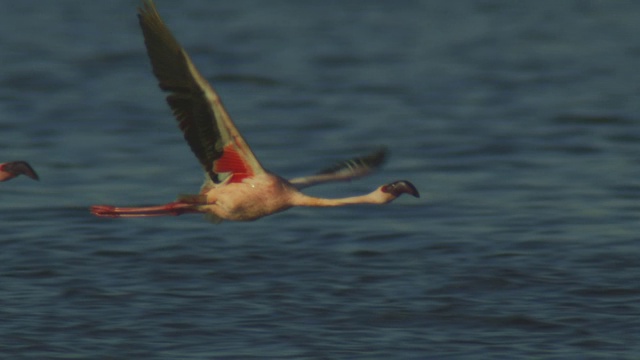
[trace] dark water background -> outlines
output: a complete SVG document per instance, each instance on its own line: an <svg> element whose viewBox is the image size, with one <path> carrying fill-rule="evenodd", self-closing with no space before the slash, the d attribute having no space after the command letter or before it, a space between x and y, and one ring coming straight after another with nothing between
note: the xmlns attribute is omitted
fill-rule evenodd
<svg viewBox="0 0 640 360"><path fill-rule="evenodd" d="M415 183L423 194L422 199L402 198L390 206L292 210L251 223L209 224L199 216L120 220L90 217L86 207L95 203L134 204L162 203L199 188L202 170L181 137L151 73L135 15L137 1L4 1L0 1L0 160L28 159L42 177L39 183L21 177L0 185L0 356L11 359L637 359L640 352L640 2L634 1L361 1L157 1L160 12L207 78L213 81L242 132L267 168L287 177L311 173L335 161L387 145L393 155L383 171L360 181L310 190L321 196L344 196L366 192L387 181L405 178Z"/></svg>

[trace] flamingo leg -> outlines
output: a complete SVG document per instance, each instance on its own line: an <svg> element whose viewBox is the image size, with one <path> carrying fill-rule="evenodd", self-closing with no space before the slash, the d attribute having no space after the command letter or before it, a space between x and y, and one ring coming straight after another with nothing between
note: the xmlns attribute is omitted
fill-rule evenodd
<svg viewBox="0 0 640 360"><path fill-rule="evenodd" d="M104 217L110 217L114 218L121 217L143 217L166 216L178 216L187 213L194 213L199 211L191 204L180 202L173 202L164 205L141 207L118 207L107 205L95 205L91 207L91 213L97 216Z"/></svg>

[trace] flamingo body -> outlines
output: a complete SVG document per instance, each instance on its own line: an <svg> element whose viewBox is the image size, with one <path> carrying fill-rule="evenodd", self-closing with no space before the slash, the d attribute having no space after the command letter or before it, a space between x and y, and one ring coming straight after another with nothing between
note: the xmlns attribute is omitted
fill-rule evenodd
<svg viewBox="0 0 640 360"><path fill-rule="evenodd" d="M264 169L228 115L218 95L197 70L186 52L172 35L160 17L152 1L146 0L139 12L139 19L154 74L158 78L160 88L168 92L167 101L189 146L200 162L206 174L205 181L198 194L182 195L176 201L163 205L140 207L118 207L107 205L95 205L90 208L94 215L105 217L140 217L178 215L189 213L205 213L214 223L222 220L241 221L250 221L297 206L325 207L358 204L385 204L406 193L419 198L418 190L409 181L396 181L379 187L369 194L337 199L327 199L308 196L299 191L305 187L333 181L346 181L367 175L383 163L387 153L383 148L369 155L348 160L315 175L286 180Z"/></svg>
<svg viewBox="0 0 640 360"><path fill-rule="evenodd" d="M272 214L286 210L294 205L292 199L298 191L287 181L275 175L269 173L266 173L247 178L240 182L232 183L222 187L212 189L206 193L207 205L202 205L199 209L222 219L240 221L254 220Z"/></svg>

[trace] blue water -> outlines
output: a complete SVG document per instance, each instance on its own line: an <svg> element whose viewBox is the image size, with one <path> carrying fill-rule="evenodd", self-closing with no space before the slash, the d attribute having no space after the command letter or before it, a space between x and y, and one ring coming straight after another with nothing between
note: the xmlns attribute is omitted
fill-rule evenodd
<svg viewBox="0 0 640 360"><path fill-rule="evenodd" d="M18 359L636 359L640 351L640 72L640 3L631 1L441 2L157 1L161 14L207 78L215 84L234 120L266 167L288 178L311 173L336 161L387 145L392 155L384 169L367 179L308 190L318 196L345 196L367 192L385 182L408 178L422 191L422 199L403 197L389 206L292 210L250 223L209 224L200 216L121 220L93 218L86 208L99 203L126 205L163 203L200 188L201 168L185 144L151 73L135 15L137 1L4 1L0 15L0 161L27 159L42 177L39 183L23 177L0 184L0 358Z"/></svg>

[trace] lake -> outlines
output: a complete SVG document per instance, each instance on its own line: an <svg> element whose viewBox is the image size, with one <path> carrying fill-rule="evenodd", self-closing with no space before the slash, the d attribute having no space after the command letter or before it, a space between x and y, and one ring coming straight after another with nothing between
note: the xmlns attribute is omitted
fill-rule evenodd
<svg viewBox="0 0 640 360"><path fill-rule="evenodd" d="M386 206L360 206L324 209L295 209L253 222L212 224L198 215L142 219L94 218L87 209L92 204L142 205L167 203L180 194L198 191L203 172L181 135L152 74L136 16L137 1L123 0L105 2L24 0L5 4L0 15L0 161L29 160L42 179L38 183L24 177L0 184L0 355L15 359L636 359L640 351L640 71L640 3L629 1L539 1L535 2L457 1L352 2L340 1L157 1L158 10L205 77L213 83L240 131L267 168L287 178L312 173L334 163L387 145L391 155L384 168L368 178L309 189L311 195L335 197L365 193L392 180L408 179L420 189L422 198L403 197Z"/></svg>

